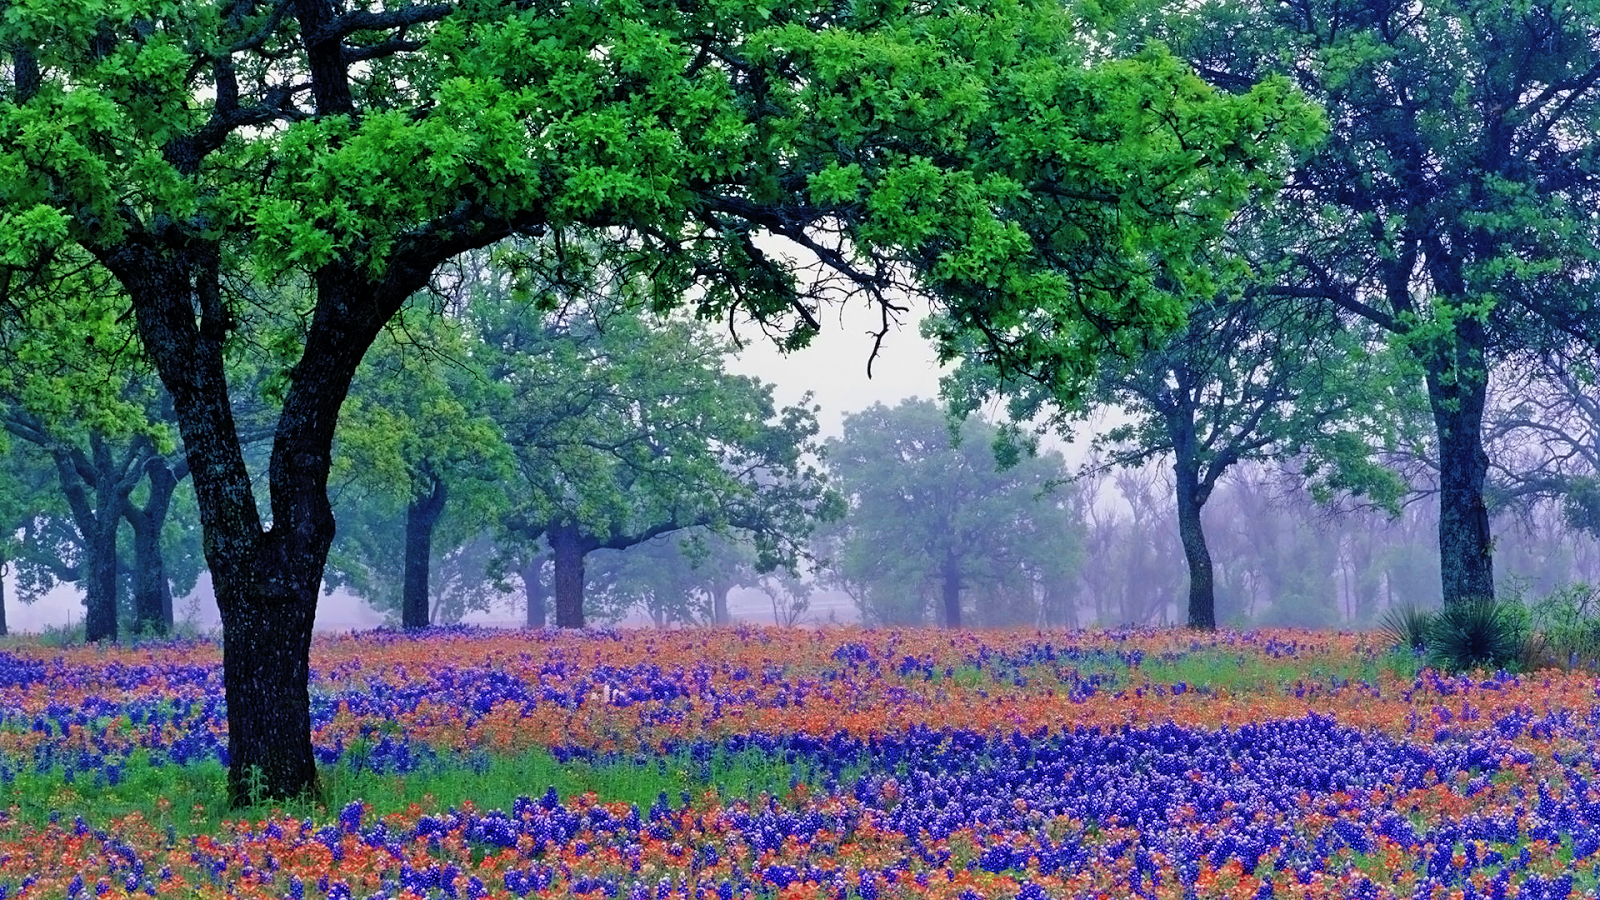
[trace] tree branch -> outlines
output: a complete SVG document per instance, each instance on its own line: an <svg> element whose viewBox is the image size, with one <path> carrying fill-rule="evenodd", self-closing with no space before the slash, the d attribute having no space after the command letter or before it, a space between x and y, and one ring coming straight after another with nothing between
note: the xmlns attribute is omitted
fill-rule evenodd
<svg viewBox="0 0 1600 900"><path fill-rule="evenodd" d="M374 31L405 28L419 24L441 20L457 9L455 4L440 3L436 4L414 5L381 11L358 10L339 15L307 37L305 43L309 46L342 39L360 31Z"/></svg>

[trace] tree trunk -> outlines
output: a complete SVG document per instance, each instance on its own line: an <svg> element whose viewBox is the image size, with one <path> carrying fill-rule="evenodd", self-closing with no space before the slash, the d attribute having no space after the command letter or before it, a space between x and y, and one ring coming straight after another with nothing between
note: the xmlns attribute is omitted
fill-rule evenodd
<svg viewBox="0 0 1600 900"><path fill-rule="evenodd" d="M9 635L5 606L5 587L4 576L10 568L10 560L0 556L0 636Z"/></svg>
<svg viewBox="0 0 1600 900"><path fill-rule="evenodd" d="M526 601L526 627L530 629L541 629L547 626L546 606L542 580L542 570L544 559L543 554L537 554L520 570Z"/></svg>
<svg viewBox="0 0 1600 900"><path fill-rule="evenodd" d="M1073 591L1066 585L1051 579L1042 586L1041 597L1042 626L1049 628L1066 628L1073 629L1078 627L1078 609Z"/></svg>
<svg viewBox="0 0 1600 900"><path fill-rule="evenodd" d="M407 629L420 629L429 626L429 579L432 534L446 504L448 490L443 480L430 471L422 474L431 482L431 489L426 496L413 496L407 507L404 574L402 602L402 626Z"/></svg>
<svg viewBox="0 0 1600 900"><path fill-rule="evenodd" d="M728 597L735 584L730 581L711 584L712 610L713 624L718 626L730 624L730 615L728 609Z"/></svg>
<svg viewBox="0 0 1600 900"><path fill-rule="evenodd" d="M103 509L90 523L88 533L84 535L87 544L88 578L85 587L85 639L90 642L115 641L118 637L118 572L117 535L120 518Z"/></svg>
<svg viewBox="0 0 1600 900"><path fill-rule="evenodd" d="M228 718L228 787L232 805L308 797L318 793L309 714L309 649L320 584L335 525L326 490L336 421L357 366L379 332L408 296L424 285L436 261L454 250L430 234L424 253L418 249L386 259L381 278L372 280L366 262L339 259L316 270L312 277L316 299L276 425L268 471L270 527L262 521L236 429L223 351L237 322L220 289L221 247L175 227L176 238L141 233L118 243L88 247L128 291L141 342L172 397L199 504L206 551L223 625L223 672ZM325 36L306 47L311 93L319 117L352 113L343 41ZM302 34L325 35L334 5L307 0L292 5ZM174 142L169 153L181 173L196 172L206 148Z"/></svg>
<svg viewBox="0 0 1600 900"><path fill-rule="evenodd" d="M563 524L551 529L548 534L554 558L554 587L556 622L557 628L583 628L585 624L583 604L584 594L584 557L591 548L585 546L593 541L587 541L576 525Z"/></svg>
<svg viewBox="0 0 1600 900"><path fill-rule="evenodd" d="M234 807L316 793L318 782L310 739L309 656L317 594L315 587L306 596L303 577L288 583L254 577L254 573L234 571L214 580L219 599L227 598L222 615L224 638L224 686L228 709L229 795Z"/></svg>
<svg viewBox="0 0 1600 900"><path fill-rule="evenodd" d="M959 561L953 553L949 553L941 569L943 612L943 625L951 629L958 629L962 627L961 593L962 589L962 573Z"/></svg>
<svg viewBox="0 0 1600 900"><path fill-rule="evenodd" d="M1199 436L1199 415L1202 379L1189 364L1174 361L1169 370L1176 387L1164 405L1164 426L1173 448L1176 510L1180 539L1188 573L1187 625L1192 629L1214 631L1216 627L1215 580L1213 563L1204 532L1202 512L1217 479L1232 463L1231 450L1216 454L1203 474L1205 462Z"/></svg>
<svg viewBox="0 0 1600 900"><path fill-rule="evenodd" d="M1495 595L1492 558L1493 540L1483 491L1489 463L1482 442L1482 422L1486 399L1486 377L1480 372L1458 370L1453 380L1431 369L1426 380L1439 443L1440 483L1439 544L1443 601L1446 605L1477 600L1492 600Z"/></svg>
<svg viewBox="0 0 1600 900"><path fill-rule="evenodd" d="M173 399L204 528L207 562L212 574L223 627L223 674L228 717L228 790L232 805L309 797L318 792L309 713L309 649L321 578L335 529L327 488L333 433L356 366L385 321L416 285L410 282L370 285L354 267L327 266L314 274L317 302L275 430L268 473L272 527L264 528L235 424L222 352L233 320L221 296L218 251L196 243L177 249L131 241L96 253L130 293L141 341Z"/></svg>
<svg viewBox="0 0 1600 900"><path fill-rule="evenodd" d="M1216 629L1214 574L1213 564L1204 533L1201 512L1203 506L1194 477L1185 478L1181 472L1178 479L1177 513L1180 535L1185 554L1189 575L1188 626L1194 629L1210 631Z"/></svg>
<svg viewBox="0 0 1600 900"><path fill-rule="evenodd" d="M166 576L161 536L179 478L163 458L155 457L146 464L145 471L150 483L150 493L143 508L125 502L122 517L129 523L134 535L135 562L134 595L134 629L143 634L169 634L173 625L173 608L170 584Z"/></svg>

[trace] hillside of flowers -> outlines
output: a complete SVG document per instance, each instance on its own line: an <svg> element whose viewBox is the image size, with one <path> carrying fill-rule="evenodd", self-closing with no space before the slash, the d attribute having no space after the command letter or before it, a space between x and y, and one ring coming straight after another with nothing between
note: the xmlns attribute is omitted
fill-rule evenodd
<svg viewBox="0 0 1600 900"><path fill-rule="evenodd" d="M1600 777L1595 774L1600 688L1592 674L1400 675L1372 636L1296 632L954 633L937 630L740 630L564 633L449 630L416 636L387 632L318 640L313 649L314 740L331 804L214 817L172 803L175 787L220 772L227 749L218 647L205 641L115 648L8 645L0 661L0 900L23 897L456 898L1047 898L1559 898L1595 895L1600 854ZM504 802L396 798L446 778L470 785L504 761L527 757L590 773L594 787L578 793L529 782ZM610 785L640 772L665 789L631 801ZM724 779L730 759L765 775L762 789ZM368 785L369 796L332 797L349 784ZM142 803L113 805L133 788Z"/></svg>

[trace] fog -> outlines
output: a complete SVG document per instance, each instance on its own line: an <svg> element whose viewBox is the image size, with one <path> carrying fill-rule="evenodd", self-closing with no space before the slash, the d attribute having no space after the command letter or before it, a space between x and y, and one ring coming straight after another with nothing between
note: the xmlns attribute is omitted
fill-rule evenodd
<svg viewBox="0 0 1600 900"><path fill-rule="evenodd" d="M1315 502L1290 469L1244 464L1222 480L1203 513L1216 573L1217 617L1221 626L1372 627L1390 607L1438 605L1440 595L1435 504L1421 466L1412 466L1417 492L1397 515L1347 502L1333 508ZM1178 535L1171 470L1165 463L1132 470L1110 471L1057 487L1055 501L1069 506L1076 521L1060 550L1077 558L1067 583L1051 588L1039 579L1016 581L992 573L968 578L965 600L972 624L1028 626L1163 626L1185 622L1188 574ZM868 376L876 322L869 309L857 307L829 320L812 345L785 358L754 328L741 334L745 346L729 368L773 383L779 404L795 403L812 391L824 436L839 438L844 417L879 403L891 407L910 397L937 397L940 371L932 348L910 321L887 336ZM1494 520L1496 579L1503 596L1534 600L1573 582L1600 582L1600 543L1568 525L1554 499L1534 497L1507 506ZM798 623L936 624L937 585L931 580L908 587L902 570L895 591L923 594L921 600L900 598L892 610L825 572L814 572ZM20 602L15 576L6 575L6 615L11 631L36 632L83 621L81 592L60 586L33 603ZM394 624L394 613L381 611L345 589L324 595L315 621L320 632L342 632ZM479 625L514 628L525 623L525 600L515 580L509 589L448 617ZM771 591L745 583L725 594L731 621L781 623ZM220 620L204 574L194 592L174 604L178 620L201 632L216 632ZM599 619L626 626L652 625L649 612L639 607ZM1085 464L1081 446L1049 441L1074 473ZM592 560L593 590L604 593L604 553ZM1502 438L1498 459L1526 451L1514 438Z"/></svg>
<svg viewBox="0 0 1600 900"><path fill-rule="evenodd" d="M729 370L761 378L776 385L775 396L780 405L798 403L808 391L821 408L819 418L824 436L838 437L843 417L877 403L894 404L908 397L937 397L940 376L949 369L939 367L933 346L917 330L926 306L913 304L920 313L886 335L874 359L875 331L879 322L876 311L858 303L841 307L834 316L822 319L823 329L808 347L785 356L771 340L752 327L737 332L743 346Z"/></svg>

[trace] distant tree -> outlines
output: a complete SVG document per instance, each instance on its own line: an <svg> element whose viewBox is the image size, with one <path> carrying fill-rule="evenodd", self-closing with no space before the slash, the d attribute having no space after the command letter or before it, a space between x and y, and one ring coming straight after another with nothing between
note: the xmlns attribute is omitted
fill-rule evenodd
<svg viewBox="0 0 1600 900"><path fill-rule="evenodd" d="M1336 306L1328 302L1288 302L1247 294L1193 305L1184 328L1127 355L1109 354L1101 360L1092 387L1080 405L1060 406L1054 384L1000 378L991 370L968 363L945 381L945 391L971 407L993 392L1006 396L1012 420L1071 435L1081 421L1107 407L1130 420L1099 432L1091 443L1096 466L1140 466L1154 459L1168 460L1173 469L1178 529L1189 573L1188 626L1208 630L1217 626L1214 565L1201 513L1220 480L1237 464L1313 454L1332 459L1336 467L1372 476L1384 471L1361 456L1383 404L1383 390L1367 387L1359 378L1371 378L1373 366L1356 361L1366 355L1360 343L1344 332ZM1369 477L1363 485L1397 495L1402 487L1391 477L1377 482ZM1352 472L1342 470L1333 476L1340 485L1354 484Z"/></svg>
<svg viewBox="0 0 1600 900"><path fill-rule="evenodd" d="M589 579L595 586L586 605L602 619L619 620L634 612L644 612L658 628L673 625L717 625L729 623L728 596L737 587L757 584L764 576L757 570L758 556L754 543L737 533L721 534L702 526L664 535L619 552L594 553L595 565Z"/></svg>
<svg viewBox="0 0 1600 900"><path fill-rule="evenodd" d="M549 618L547 604L549 592L546 586L549 580L544 572L551 567L552 561L547 547L538 542L531 543L520 542L512 546L509 553L501 547L490 570L502 584L507 570L515 573L523 588L522 605L525 616L525 628L546 628Z"/></svg>
<svg viewBox="0 0 1600 900"><path fill-rule="evenodd" d="M757 587L768 599L771 605L774 626L787 628L799 625L810 610L811 598L816 591L817 583L814 577L779 572L763 576L757 583Z"/></svg>
<svg viewBox="0 0 1600 900"><path fill-rule="evenodd" d="M874 623L922 622L930 604L945 627L962 628L967 603L984 587L993 598L1021 600L1023 612L975 608L985 624L1032 624L1036 621L1038 574L1054 581L1076 573L1081 551L1080 534L1062 494L1051 490L1068 475L1059 454L1043 453L1002 471L994 459L995 428L973 418L962 423L956 446L949 418L934 401L911 399L891 408L878 404L845 417L842 437L828 440L828 460L849 506L838 544L829 554L841 581L854 585L864 618Z"/></svg>
<svg viewBox="0 0 1600 900"><path fill-rule="evenodd" d="M1492 511L1513 511L1525 516L1536 515L1533 508L1549 500L1559 504L1570 527L1600 537L1600 406L1595 389L1596 355L1580 347L1548 351L1507 370L1491 381L1489 408L1485 416L1485 441L1490 464L1486 493Z"/></svg>
<svg viewBox="0 0 1600 900"><path fill-rule="evenodd" d="M1183 551L1176 524L1175 494L1169 474L1156 469L1123 469L1117 470L1111 479L1118 496L1127 508L1127 516L1112 505L1090 507L1089 556L1096 563L1085 567L1085 582L1094 590L1097 621L1109 625L1131 625L1170 624L1181 609L1184 581Z"/></svg>
<svg viewBox="0 0 1600 900"><path fill-rule="evenodd" d="M57 534L75 547L70 564L48 552L32 554L37 582L74 581L83 586L86 606L85 633L88 641L113 640L118 636L119 561L118 540L122 521L127 520L134 533L134 626L137 631L165 633L171 626L171 602L160 541L174 490L187 471L177 447L169 400L149 364L138 355L132 328L119 315L125 300L109 273L80 252L63 252L40 264L33 281L17 288L16 308L0 329L0 425L10 437L33 445L50 462L62 501L56 523L69 526L74 535ZM139 486L146 485L142 505L130 500Z"/></svg>
<svg viewBox="0 0 1600 900"><path fill-rule="evenodd" d="M1218 624L1239 628L1271 624L1310 627L1371 624L1383 609L1399 605L1438 605L1436 560L1425 534L1434 526L1422 503L1405 504L1398 515L1367 502L1330 508L1308 489L1301 467L1291 460L1273 463L1241 462L1220 480L1204 512L1206 532L1217 553L1216 592ZM1095 562L1084 567L1081 583L1093 620L1103 625L1166 623L1183 614L1185 594L1183 552L1176 525L1178 510L1170 467L1151 463L1139 468L1122 468L1078 482L1098 499L1085 510L1087 557Z"/></svg>
<svg viewBox="0 0 1600 900"><path fill-rule="evenodd" d="M178 451L170 454L153 453L144 462L144 480L124 501L122 517L132 532L134 553L132 568L134 580L133 586L134 630L146 634L168 634L174 625L173 590L174 575L168 563L168 547L172 539L170 527L171 514L179 486L188 477L188 462ZM185 544L189 559L187 584L191 586L198 569L200 542L194 539Z"/></svg>
<svg viewBox="0 0 1600 900"><path fill-rule="evenodd" d="M598 549L624 550L660 536L695 528L743 532L754 544L759 569L793 564L816 517L828 515L835 502L814 462L815 410L804 406L775 408L769 385L723 370L729 348L697 323L680 319L652 321L636 313L585 307L554 315L523 307L505 306L494 312L478 311L484 342L500 349L496 377L514 390L516 401L499 412L519 473L512 493L519 501L501 520L511 539L548 542L553 562L555 625L581 628L584 623L584 557Z"/></svg>
<svg viewBox="0 0 1600 900"><path fill-rule="evenodd" d="M513 458L501 423L512 403L506 384L494 381L485 365L492 350L464 328L461 320L465 289L455 293L453 311L443 316L432 311L433 298L420 293L375 343L357 374L342 412L335 443L339 456L331 477L339 487L339 511L350 513L344 537L337 537L330 551L330 584L349 586L379 609L399 608L401 625L408 629L424 628L434 620L435 580L430 578L437 529L447 521L449 540L443 554L485 571L484 551L469 552L469 545L488 539L494 521L511 501L502 484L513 475ZM486 607L491 597L461 584L453 595L461 603L451 610L454 620L470 606Z"/></svg>

